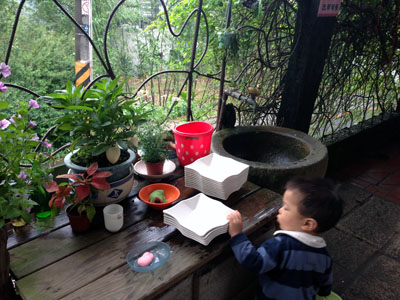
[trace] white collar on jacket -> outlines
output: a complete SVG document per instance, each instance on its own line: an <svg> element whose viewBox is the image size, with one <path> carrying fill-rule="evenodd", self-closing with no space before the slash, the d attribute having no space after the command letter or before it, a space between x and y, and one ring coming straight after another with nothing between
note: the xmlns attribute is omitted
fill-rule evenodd
<svg viewBox="0 0 400 300"><path fill-rule="evenodd" d="M279 231L275 231L273 235L284 234L288 235L305 244L311 247L318 248L322 248L327 246L325 240L321 237L313 235L303 232L294 231L282 230L277 230Z"/></svg>

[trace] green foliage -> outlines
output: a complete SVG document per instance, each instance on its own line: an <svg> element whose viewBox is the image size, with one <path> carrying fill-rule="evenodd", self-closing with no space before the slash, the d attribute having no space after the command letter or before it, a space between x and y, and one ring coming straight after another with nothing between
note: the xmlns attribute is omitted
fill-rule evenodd
<svg viewBox="0 0 400 300"><path fill-rule="evenodd" d="M108 171L97 172L98 168L98 164L93 162L84 173L76 174L68 174L58 175L57 178L61 178L68 179L68 182L59 183L52 181L45 187L48 192L53 194L49 202L53 219L59 213L60 209L64 208L65 203L72 203L70 210L76 208L80 215L85 211L89 219L91 222L96 212L94 205L94 195L98 193L98 191L110 189L110 185L105 179L113 174Z"/></svg>
<svg viewBox="0 0 400 300"><path fill-rule="evenodd" d="M43 186L49 179L48 177L50 169L43 168L43 163L49 156L37 151L41 144L34 129L34 123L32 123L30 117L33 107L27 102L19 102L15 111L15 115L11 116L4 111L9 105L8 101L0 100L0 119L2 123L0 131L0 228L4 226L5 221L22 217L27 223L30 219L29 210L38 203L32 200L32 195L37 193L43 191ZM33 167L27 167L30 163Z"/></svg>
<svg viewBox="0 0 400 300"><path fill-rule="evenodd" d="M98 156L106 151L116 145L126 151L129 145L128 139L134 136L134 127L144 121L149 112L140 110L133 104L137 101L123 97L123 88L128 78L120 83L120 78L118 77L113 80L109 79L104 79L94 84L91 88L86 90L82 87L77 88L70 82L68 82L65 90L59 90L52 94L42 97L41 99L51 104L54 108L63 110L64 114L56 120L57 129L59 133L68 133L72 140L71 152L79 147L78 155L85 161L89 161L90 157Z"/></svg>
<svg viewBox="0 0 400 300"><path fill-rule="evenodd" d="M74 80L74 28L72 24L60 11L51 0L36 0L25 3L19 21L8 64L12 66L13 75L11 79L3 79L3 81L19 85L42 95L63 87L68 80ZM17 8L20 1L10 0L0 1L2 9L2 17L0 21L0 53L5 56ZM36 131L41 137L53 125L52 120L60 113L49 107L40 103L42 109L31 111L30 118L38 124ZM7 93L7 100L10 104L7 112L12 113L14 107L23 99L34 96L10 87ZM59 1L71 11L71 1ZM54 144L58 148L68 141L60 139ZM53 140L53 135L48 138Z"/></svg>
<svg viewBox="0 0 400 300"><path fill-rule="evenodd" d="M139 142L139 154L142 160L146 162L159 162L167 158L168 156L167 142L163 139L166 137L166 130L160 125L156 123L150 122L146 122L139 127L137 133L138 138Z"/></svg>

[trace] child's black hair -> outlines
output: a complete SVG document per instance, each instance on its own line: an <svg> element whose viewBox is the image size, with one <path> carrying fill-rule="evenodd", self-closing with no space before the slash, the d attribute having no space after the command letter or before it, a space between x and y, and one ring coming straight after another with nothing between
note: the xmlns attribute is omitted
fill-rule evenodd
<svg viewBox="0 0 400 300"><path fill-rule="evenodd" d="M304 196L298 208L301 215L315 219L317 221L318 225L316 232L320 233L328 230L335 226L341 217L343 212L343 200L339 195L336 187L331 180L320 178L293 178L287 182L285 188L292 190L294 189L300 192Z"/></svg>

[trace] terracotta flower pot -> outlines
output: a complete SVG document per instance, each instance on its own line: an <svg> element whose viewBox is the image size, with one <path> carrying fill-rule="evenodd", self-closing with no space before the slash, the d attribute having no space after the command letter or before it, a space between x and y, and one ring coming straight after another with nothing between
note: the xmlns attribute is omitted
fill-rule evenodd
<svg viewBox="0 0 400 300"><path fill-rule="evenodd" d="M145 162L146 167L148 176L149 175L162 175L163 173L163 169L165 161L164 159L163 161L159 162L154 162L156 163L150 162Z"/></svg>
<svg viewBox="0 0 400 300"><path fill-rule="evenodd" d="M81 216L79 214L76 207L72 208L72 205L71 205L67 207L66 212L70 222L70 225L73 231L78 233L87 231L91 226L91 223L87 216L86 212L83 212Z"/></svg>

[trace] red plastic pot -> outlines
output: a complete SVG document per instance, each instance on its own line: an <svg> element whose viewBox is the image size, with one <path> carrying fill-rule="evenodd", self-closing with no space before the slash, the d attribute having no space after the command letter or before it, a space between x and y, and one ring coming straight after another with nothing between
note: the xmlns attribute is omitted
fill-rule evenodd
<svg viewBox="0 0 400 300"><path fill-rule="evenodd" d="M176 151L180 164L183 166L193 163L196 160L202 157L207 156L210 152L211 139L214 129L212 125L206 122L197 121L195 122L190 122L178 125L173 129L175 139Z"/></svg>

